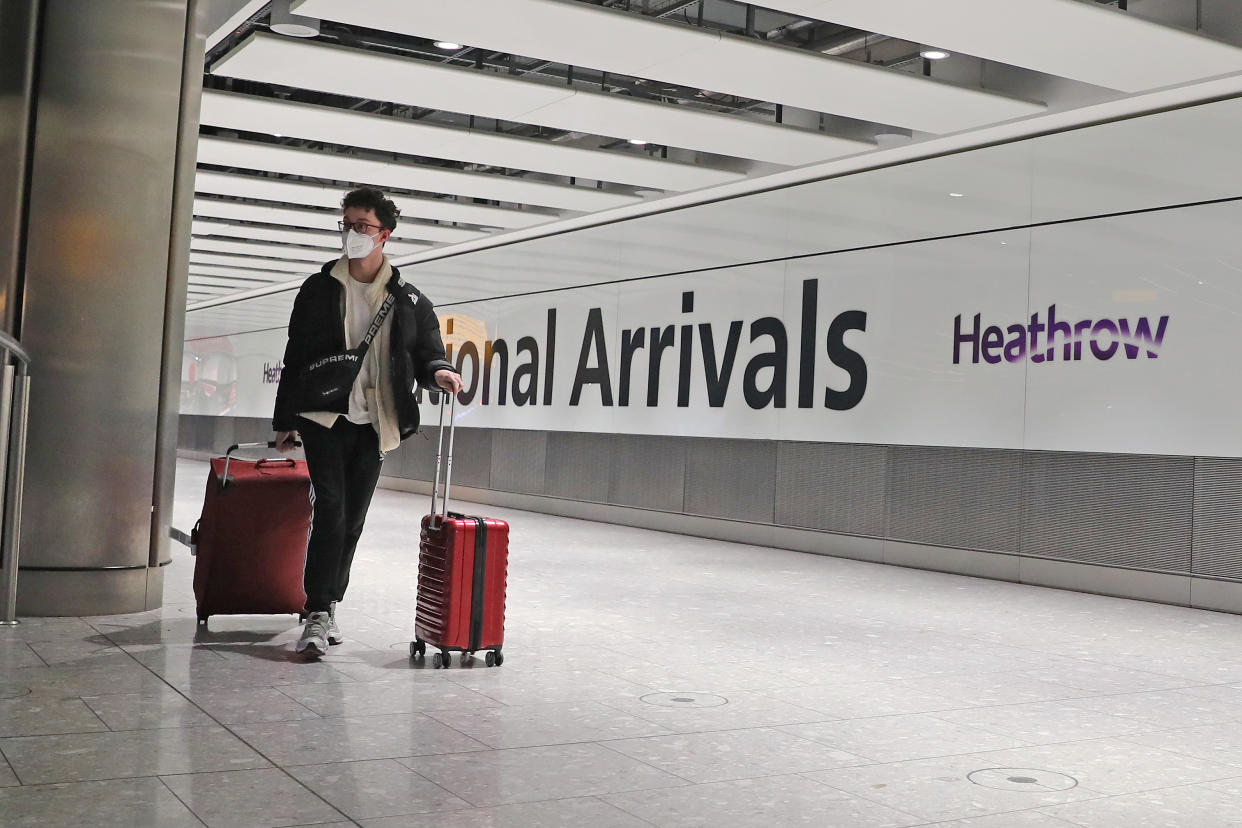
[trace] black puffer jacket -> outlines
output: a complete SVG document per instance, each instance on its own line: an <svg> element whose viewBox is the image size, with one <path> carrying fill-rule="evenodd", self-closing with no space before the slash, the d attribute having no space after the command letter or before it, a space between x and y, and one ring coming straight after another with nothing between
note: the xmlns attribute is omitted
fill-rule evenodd
<svg viewBox="0 0 1242 828"><path fill-rule="evenodd" d="M278 432L298 429L297 415L302 411L311 410L303 405L301 374L304 366L322 357L345 350L342 284L330 274L337 260L332 260L303 283L296 298L290 319L282 372L277 391L272 428ZM434 374L441 369L456 370L446 359L438 322L432 302L399 276L397 267L393 268L386 288L398 298L391 310L390 357L392 383L400 435L403 440L418 430L419 412L414 397L415 382L435 388ZM343 398L332 406L317 405L315 409L344 414L348 412L348 398Z"/></svg>

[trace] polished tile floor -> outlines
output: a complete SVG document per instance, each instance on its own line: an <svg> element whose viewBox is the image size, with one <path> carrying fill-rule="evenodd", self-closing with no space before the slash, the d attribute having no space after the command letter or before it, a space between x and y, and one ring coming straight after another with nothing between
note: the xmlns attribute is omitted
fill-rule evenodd
<svg viewBox="0 0 1242 828"><path fill-rule="evenodd" d="M162 610L127 616L28 620L0 637L0 826L329 826L483 828L751 828L884 826L1198 828L1242 825L1242 617L915 571L492 508L513 524L506 661L499 669L477 662L441 671L407 661L416 577L416 524L427 503L422 497L381 490L377 495L340 622L348 640L318 663L301 663L290 651L298 630L293 616L215 618L207 631L197 630L191 589L192 559L177 549ZM199 510L206 465L180 462L177 524L190 525Z"/></svg>

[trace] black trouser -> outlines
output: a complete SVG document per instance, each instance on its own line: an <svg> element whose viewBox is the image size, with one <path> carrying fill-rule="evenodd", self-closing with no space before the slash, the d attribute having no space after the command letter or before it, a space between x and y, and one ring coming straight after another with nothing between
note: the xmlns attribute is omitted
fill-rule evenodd
<svg viewBox="0 0 1242 828"><path fill-rule="evenodd" d="M330 430L303 418L299 420L299 428L313 489L313 518L304 577L307 612L327 611L331 602L343 599L348 584L351 564L382 464L376 431L371 424L357 425L340 416Z"/></svg>

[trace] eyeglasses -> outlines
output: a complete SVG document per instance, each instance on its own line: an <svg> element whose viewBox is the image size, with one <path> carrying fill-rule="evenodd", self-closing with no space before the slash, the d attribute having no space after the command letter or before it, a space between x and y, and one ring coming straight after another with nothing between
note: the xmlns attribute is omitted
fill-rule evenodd
<svg viewBox="0 0 1242 828"><path fill-rule="evenodd" d="M356 221L352 222L342 221L338 221L338 227L342 233L351 229L359 233L370 235L367 231L369 227L378 230L383 230L382 226L370 224L363 221Z"/></svg>

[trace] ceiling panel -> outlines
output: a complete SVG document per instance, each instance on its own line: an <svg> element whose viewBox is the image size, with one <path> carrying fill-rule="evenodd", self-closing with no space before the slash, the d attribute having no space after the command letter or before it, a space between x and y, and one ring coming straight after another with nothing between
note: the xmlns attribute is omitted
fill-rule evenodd
<svg viewBox="0 0 1242 828"><path fill-rule="evenodd" d="M265 200L316 205L311 199L318 199L318 206L340 205L341 190L269 179L216 173L200 172L196 176L196 192L210 193ZM397 229L403 237L442 242L453 242L470 240L485 237L487 232L444 225L399 221ZM331 216L330 224L334 227L341 217L337 214Z"/></svg>
<svg viewBox="0 0 1242 828"><path fill-rule="evenodd" d="M200 171L196 175L196 191L340 209L343 192L341 187L311 184L254 176ZM533 226L555 219L551 215L472 204L462 204L446 199L419 199L393 194L392 198L405 219L427 219L508 228ZM479 237L480 233L474 232L470 236L454 234L450 237L456 240ZM419 227L420 232L426 232L425 228Z"/></svg>
<svg viewBox="0 0 1242 828"><path fill-rule="evenodd" d="M787 165L800 165L871 149L872 142L851 140L740 116L731 116L626 97L513 78L500 73L479 71L381 53L256 33L212 69L217 74L356 97L368 98L619 138L640 138L650 142Z"/></svg>
<svg viewBox="0 0 1242 828"><path fill-rule="evenodd" d="M559 209L588 212L633 204L643 200L637 196L599 190L592 187L559 185L503 175L475 173L417 165L372 161L339 154L206 136L201 136L198 145L198 163L265 170L337 180L364 181L415 191L443 193Z"/></svg>
<svg viewBox="0 0 1242 828"><path fill-rule="evenodd" d="M448 127L315 105L207 90L203 93L200 120L205 125L416 155L666 190L686 191L742 179L742 174L709 167L651 158L643 155L573 147L536 139Z"/></svg>
<svg viewBox="0 0 1242 828"><path fill-rule="evenodd" d="M286 271L269 271L231 266L210 265L191 262L189 268L191 278L200 275L240 278L258 280L268 283L278 282L282 283L297 278ZM308 273L315 268L310 268L302 271Z"/></svg>
<svg viewBox="0 0 1242 828"><path fill-rule="evenodd" d="M278 242L317 248L324 257L342 251L342 236L337 232L318 233L307 231L289 230L199 219L192 220L191 232L196 235ZM390 238L385 244L385 251L391 255L405 255L427 249L431 244L402 241Z"/></svg>
<svg viewBox="0 0 1242 828"><path fill-rule="evenodd" d="M279 244L265 244L224 239L206 238L196 236L191 239L191 250L240 254L304 262L321 262L332 253L321 249L297 247Z"/></svg>
<svg viewBox="0 0 1242 828"><path fill-rule="evenodd" d="M917 42L1131 93L1242 71L1242 49L1189 32L1170 28L1112 8L1076 0L959 0L765 0L766 7Z"/></svg>
<svg viewBox="0 0 1242 828"><path fill-rule="evenodd" d="M271 273L284 272L295 273L306 272L314 267L306 263L271 260L257 260L252 257L215 254L191 251L190 257L191 273L195 269L194 265L212 265L232 267L238 269L252 268ZM231 275L244 276L245 272L239 272Z"/></svg>
<svg viewBox="0 0 1242 828"><path fill-rule="evenodd" d="M346 23L458 43L616 73L654 79L932 133L947 133L1041 113L1045 106L978 89L961 87L913 74L660 21L582 3L559 0L455 0L448 2L397 0L307 0L299 8L301 14Z"/></svg>
<svg viewBox="0 0 1242 828"><path fill-rule="evenodd" d="M230 288L230 292L236 292L264 286L270 284L270 280L260 279L245 279L230 277L218 277L199 274L192 274L189 281L190 287L221 287Z"/></svg>

